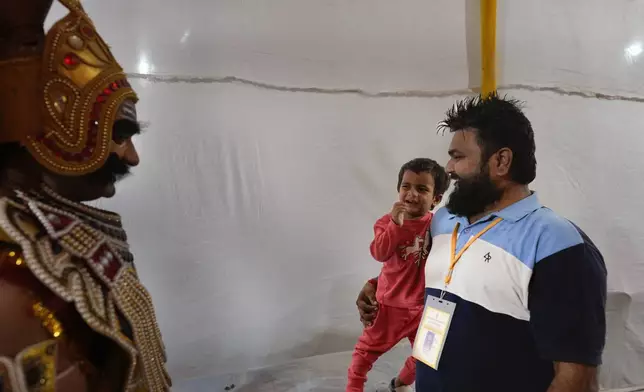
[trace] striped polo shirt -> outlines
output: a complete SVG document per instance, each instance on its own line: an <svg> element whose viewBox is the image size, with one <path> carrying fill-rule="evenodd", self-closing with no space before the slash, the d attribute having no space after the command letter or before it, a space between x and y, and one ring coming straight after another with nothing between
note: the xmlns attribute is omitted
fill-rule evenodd
<svg viewBox="0 0 644 392"><path fill-rule="evenodd" d="M467 219L450 214L444 207L436 213L431 225L433 244L425 267L426 295L439 296L442 290L446 290L445 299L457 303L438 368L434 370L418 361L416 392L546 392L554 376L553 361L600 365L605 339L606 268L601 254L588 237L574 224L541 205L534 193L521 201L470 224ZM457 237L456 252L497 217L503 219L471 244L455 266L450 284L446 287L444 281L450 264L451 240L456 223L460 223Z"/></svg>

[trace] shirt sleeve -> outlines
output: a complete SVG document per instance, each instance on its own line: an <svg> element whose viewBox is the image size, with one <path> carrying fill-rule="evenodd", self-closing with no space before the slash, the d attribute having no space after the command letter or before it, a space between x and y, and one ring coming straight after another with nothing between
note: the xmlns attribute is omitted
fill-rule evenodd
<svg viewBox="0 0 644 392"><path fill-rule="evenodd" d="M391 258L400 242L401 233L403 233L402 228L394 223L389 214L388 214L378 220L374 226L374 239L371 244L370 247L371 254L374 259L381 262L385 262Z"/></svg>
<svg viewBox="0 0 644 392"><path fill-rule="evenodd" d="M567 362L595 366L600 365L605 342L606 327L605 312L607 282L607 273L602 255L591 241L584 233L572 226L579 239L578 243L567 247L541 259L535 265L529 289L529 307L531 315L530 324L539 353L545 359L555 362ZM548 238L538 240L547 246Z"/></svg>

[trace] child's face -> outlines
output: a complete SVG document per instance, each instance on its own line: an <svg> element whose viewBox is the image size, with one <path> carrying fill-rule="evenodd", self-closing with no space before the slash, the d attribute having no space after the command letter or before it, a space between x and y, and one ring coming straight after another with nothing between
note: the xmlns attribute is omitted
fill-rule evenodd
<svg viewBox="0 0 644 392"><path fill-rule="evenodd" d="M408 170L404 172L399 191L399 200L405 204L407 208L407 219L419 218L430 212L434 205L440 203L440 197L434 196L434 180L431 174L427 172L416 173Z"/></svg>

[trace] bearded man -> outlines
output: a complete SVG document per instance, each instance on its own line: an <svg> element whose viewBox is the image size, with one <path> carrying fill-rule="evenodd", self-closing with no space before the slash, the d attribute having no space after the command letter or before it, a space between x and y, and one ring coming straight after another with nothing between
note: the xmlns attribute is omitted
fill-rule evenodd
<svg viewBox="0 0 644 392"><path fill-rule="evenodd" d="M527 187L536 177L535 144L533 130L518 102L495 96L484 99L477 97L465 99L450 109L440 127L452 133L447 170L456 185L446 207L436 212L430 227L433 243L425 268L426 301L425 310L414 348L417 366L416 392L588 392L597 390L597 367L601 362L606 330L605 312L607 271L601 254L589 238L574 224L540 204L536 194ZM357 301L363 323L368 327L378 312L374 296L377 278L366 283Z"/></svg>
<svg viewBox="0 0 644 392"><path fill-rule="evenodd" d="M22 392L79 391L166 391L170 389L170 379L165 368L165 352L150 296L138 280L120 216L87 206L83 202L114 195L116 182L140 161L131 139L139 132L135 106L137 98L125 75L78 0L60 0L70 13L44 34L43 25L53 0L3 1L0 7L0 321L0 391Z"/></svg>

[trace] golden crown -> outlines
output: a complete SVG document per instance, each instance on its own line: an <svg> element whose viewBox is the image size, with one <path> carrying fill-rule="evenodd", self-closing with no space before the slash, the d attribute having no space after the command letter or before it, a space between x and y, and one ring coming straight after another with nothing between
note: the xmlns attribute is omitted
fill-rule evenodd
<svg viewBox="0 0 644 392"><path fill-rule="evenodd" d="M38 58L13 59L0 65L0 115L0 142L22 142L41 165L54 172L65 175L81 175L93 172L103 166L109 155L112 138L112 129L119 107L127 99L136 101L137 97L127 80L122 68L115 59L108 46L97 32L93 23L78 0L59 0L69 11L68 15L54 24L46 35L43 55Z"/></svg>

